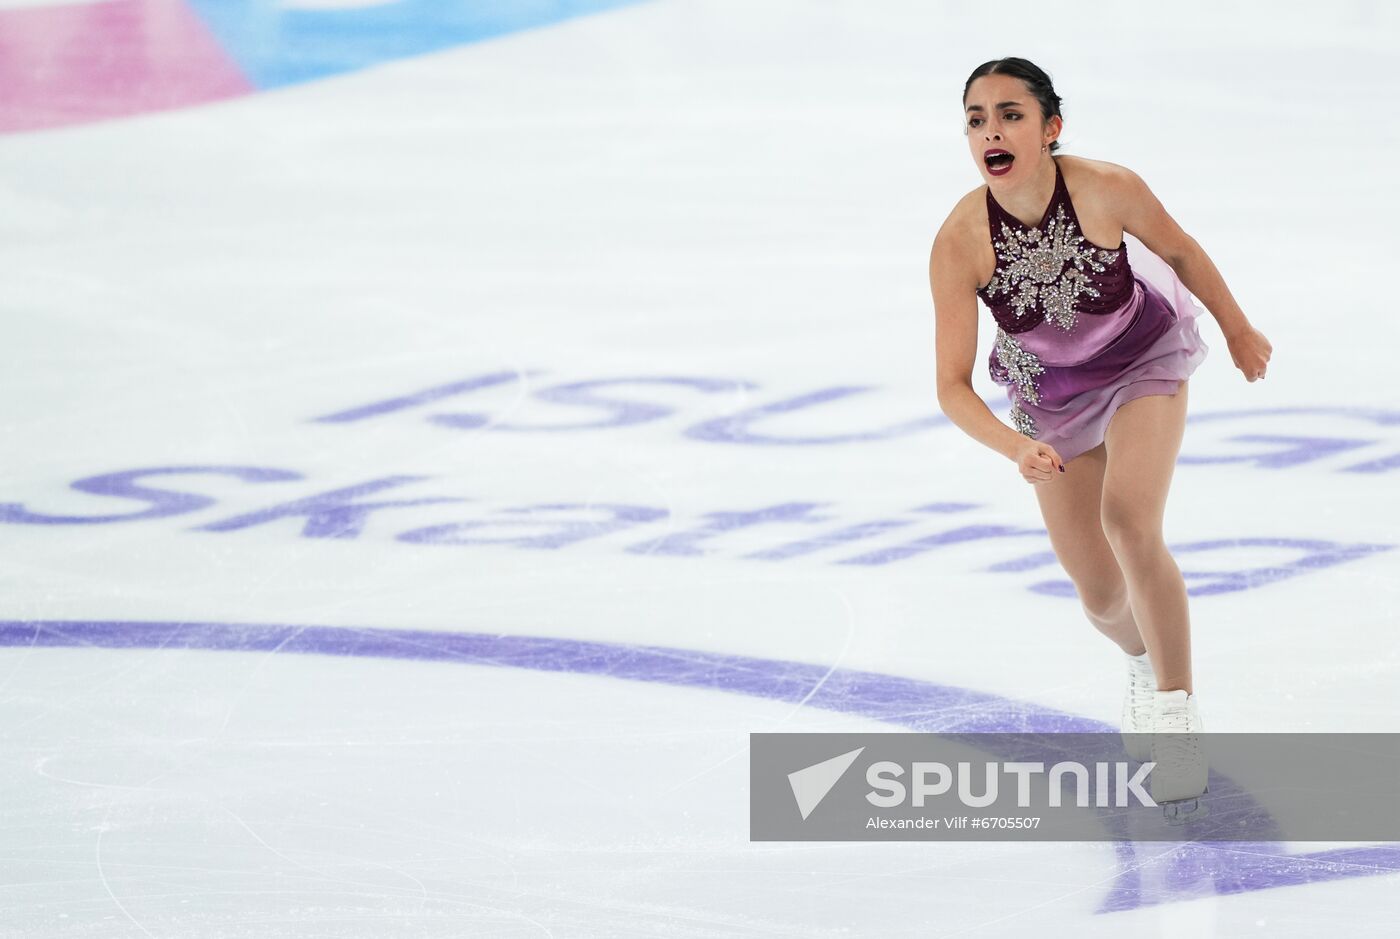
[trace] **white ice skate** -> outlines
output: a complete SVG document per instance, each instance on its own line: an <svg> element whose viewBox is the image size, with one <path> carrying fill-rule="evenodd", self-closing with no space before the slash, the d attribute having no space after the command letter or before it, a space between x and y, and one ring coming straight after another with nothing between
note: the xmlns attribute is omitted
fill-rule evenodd
<svg viewBox="0 0 1400 939"><path fill-rule="evenodd" d="M1198 799L1208 789L1208 767L1204 751L1196 734L1204 732L1195 697L1182 689L1153 692L1152 732L1149 757L1156 765L1149 776L1149 789L1152 800L1162 806L1164 814L1170 823L1179 824L1205 816L1206 808Z"/></svg>
<svg viewBox="0 0 1400 939"><path fill-rule="evenodd" d="M1125 750L1129 757L1139 762L1149 761L1151 740L1150 736L1156 679L1148 655L1134 656L1124 653L1127 663L1128 681L1122 708L1122 739Z"/></svg>

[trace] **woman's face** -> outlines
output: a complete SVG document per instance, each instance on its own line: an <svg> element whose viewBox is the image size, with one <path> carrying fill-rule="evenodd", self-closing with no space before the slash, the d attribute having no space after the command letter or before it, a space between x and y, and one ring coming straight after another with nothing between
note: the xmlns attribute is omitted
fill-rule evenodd
<svg viewBox="0 0 1400 939"><path fill-rule="evenodd" d="M964 120L971 153L984 178L991 185L1001 186L1003 181L1032 178L1039 165L1039 160L1050 156L1048 149L1042 154L1041 148L1057 137L1063 122L1056 115L1047 122L1043 120L1039 104L1029 92L1021 79L1007 75L995 74L977 78L969 88L965 102ZM988 154L1010 153L1010 161L1004 156L988 161Z"/></svg>

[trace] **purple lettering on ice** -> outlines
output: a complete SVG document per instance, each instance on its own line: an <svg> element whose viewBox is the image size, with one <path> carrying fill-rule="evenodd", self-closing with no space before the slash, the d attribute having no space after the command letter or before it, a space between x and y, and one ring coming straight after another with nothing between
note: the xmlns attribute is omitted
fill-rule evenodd
<svg viewBox="0 0 1400 939"><path fill-rule="evenodd" d="M70 483L70 488L93 495L136 500L149 504L145 510L115 514L89 515L62 515L41 513L27 510L22 503L0 503L0 523L53 525L66 524L99 524L169 517L199 510L214 504L217 500L209 496L137 485L136 480L152 476L177 476L200 475L228 476L250 483L278 482L303 479L300 473L282 469L248 466L194 465L138 468L87 477Z"/></svg>
<svg viewBox="0 0 1400 939"><path fill-rule="evenodd" d="M551 432L608 429L645 423L673 415L676 409L666 404L609 398L593 394L596 389L629 384L686 386L710 394L757 388L752 381L688 376L636 376L572 382L534 391L533 397L549 403L604 411L607 417L591 421L526 424L505 423L481 412L440 412L427 415L428 422L448 428L516 432ZM829 445L889 439L952 424L945 414L937 413L872 431L817 435L758 433L752 429L755 424L778 416L823 405L869 390L876 386L836 386L757 406L690 426L683 431L688 438L716 443L791 446ZM1245 463L1267 469L1285 469L1383 442L1375 438L1248 434L1222 438L1226 442L1270 445L1248 453L1179 455L1179 465ZM323 423L348 423L424 406L451 397L519 380L544 372L529 370L492 372L347 409L311 419ZM1400 411L1366 408L1324 407L1241 409L1195 412L1187 417L1191 424L1247 420L1256 427L1260 418L1312 416L1353 420L1386 427L1400 425ZM1339 472L1382 473L1400 468L1400 454L1393 454L1344 467ZM983 399L991 407L999 407L1003 401Z"/></svg>
<svg viewBox="0 0 1400 939"><path fill-rule="evenodd" d="M1372 473L1386 472L1400 468L1400 452L1349 466L1343 468L1343 472Z"/></svg>
<svg viewBox="0 0 1400 939"><path fill-rule="evenodd" d="M655 402L641 402L592 394L597 389L624 386L674 386L694 389L707 394L734 392L754 388L754 384L744 381L678 376L636 376L582 381L553 386L535 391L534 398L555 404L603 411L609 414L607 418L589 421L530 424L490 423L490 431L524 432L589 430L620 427L644 423L666 417L676 412L673 406ZM447 426L460 426L457 415L438 415L428 417L431 422Z"/></svg>
<svg viewBox="0 0 1400 939"><path fill-rule="evenodd" d="M881 519L862 523L822 534L806 540L792 542L744 555L746 558L766 560L783 560L846 544L852 541L875 536L894 529L914 524L914 519Z"/></svg>
<svg viewBox="0 0 1400 939"><path fill-rule="evenodd" d="M812 510L828 503L786 503L769 506L752 511L716 512L703 513L711 521L702 527L683 532L677 532L626 547L627 552L641 554L698 556L707 553L701 548L696 547L696 543L729 531L775 522L797 522L808 524L830 521L832 516L811 516Z"/></svg>
<svg viewBox="0 0 1400 939"><path fill-rule="evenodd" d="M348 423L425 405L449 397L518 380L522 377L541 373L532 371L500 371L476 376L461 381L435 386L405 395L382 400L311 419L312 422L331 423ZM477 418L479 423L485 423L489 420L481 415L459 415L465 424L468 418Z"/></svg>
<svg viewBox="0 0 1400 939"><path fill-rule="evenodd" d="M264 524L287 518L305 518L302 536L317 538L354 538L360 534L370 513L379 510L450 502L455 503L472 501L464 498L442 497L364 502L354 502L357 498L385 489L428 478L424 476L398 475L372 480L356 485L337 489L196 527L194 530L226 532Z"/></svg>
<svg viewBox="0 0 1400 939"><path fill-rule="evenodd" d="M970 689L905 677L804 662L769 659L682 648L502 634L305 625L118 621L0 621L0 646L264 652L432 662L446 666L508 667L704 689L829 710L924 733L959 734L1117 733L1118 727L1028 702ZM1109 913L1186 900L1400 872L1400 844L1383 844L1290 854L1284 840L1256 842L1182 842L1165 851L1153 846L1150 858L1139 857L1134 841L1112 841L1120 869L1095 912ZM1266 812L1228 779L1215 772L1211 790L1230 794L1232 810L1254 814ZM1105 825L1126 824L1108 814Z"/></svg>
<svg viewBox="0 0 1400 939"><path fill-rule="evenodd" d="M1229 409L1195 412L1188 417L1188 422L1199 423L1242 419L1257 424L1259 418L1278 416L1294 418L1302 416L1317 416L1355 420L1385 427L1400 426L1400 411L1380 408L1336 406L1301 406L1297 407Z"/></svg>
<svg viewBox="0 0 1400 939"><path fill-rule="evenodd" d="M1047 530L1043 528L1023 528L999 525L972 525L934 534L901 544L880 549L834 563L847 564L882 565L952 545L987 539L1017 537L1047 537Z"/></svg>
<svg viewBox="0 0 1400 939"><path fill-rule="evenodd" d="M1329 417L1329 428L1343 421L1355 421L1388 429L1400 426L1400 410L1330 406L1297 407L1254 409L1233 409L1201 412L1188 416L1189 423L1210 423L1219 421L1246 420L1254 427L1258 426L1262 417ZM1357 438L1300 438L1244 436L1230 439L1246 440L1301 441L1290 450L1263 455L1265 459L1282 459L1281 463L1259 463L1273 469L1296 464L1291 455L1312 459L1355 448L1349 444L1359 443L1369 445L1379 441L1368 439L1359 442ZM1344 467L1342 472L1380 473L1400 468L1400 453ZM1182 464L1226 462L1248 460L1258 463L1259 457L1227 457L1223 458L1184 456L1179 459ZM1320 441L1314 447L1307 441Z"/></svg>
<svg viewBox="0 0 1400 939"><path fill-rule="evenodd" d="M754 433L748 428L760 420L823 404L836 399L870 390L869 386L837 386L751 408L728 416L700 423L686 429L683 433L689 438L711 442L757 445L823 445L887 439L906 435L950 423L946 415L931 415L875 431L819 436L779 436Z"/></svg>
<svg viewBox="0 0 1400 939"><path fill-rule="evenodd" d="M802 540L744 555L747 559L780 560L812 553L827 548L878 535L893 529L914 524L914 519L881 519L857 524ZM915 507L913 511L924 513L948 513L965 511L978 507L977 503L945 502L936 502Z"/></svg>
<svg viewBox="0 0 1400 939"><path fill-rule="evenodd" d="M1204 464L1249 463L1261 468L1282 469L1326 458L1343 452L1378 443L1377 439L1290 436L1257 434L1246 434L1223 438L1227 441L1271 444L1276 446L1251 453L1226 455L1182 455L1177 458L1179 464Z"/></svg>
<svg viewBox="0 0 1400 939"><path fill-rule="evenodd" d="M1245 548L1277 548L1293 554L1292 560L1240 570L1192 570L1182 566L1181 574L1187 582L1189 596L1207 596L1257 588L1277 581L1363 558L1372 554L1395 549L1393 545L1374 543L1344 543L1315 539L1271 538L1234 538L1175 544L1170 546L1171 553L1178 557L1193 553ZM993 564L984 569L990 572L1017 572L1059 564L1054 552L1038 552ZM1032 584L1027 588L1034 592L1056 596L1073 597L1077 594L1071 580L1055 579Z"/></svg>
<svg viewBox="0 0 1400 939"><path fill-rule="evenodd" d="M453 545L494 544L533 549L557 549L580 541L605 535L666 517L668 510L635 505L608 503L551 503L502 509L501 513L507 516L434 525L401 533L396 538L405 542ZM607 519L551 517L551 513L607 514ZM493 529L517 530L514 535L492 537L469 533ZM519 530L544 529L540 534L522 535Z"/></svg>

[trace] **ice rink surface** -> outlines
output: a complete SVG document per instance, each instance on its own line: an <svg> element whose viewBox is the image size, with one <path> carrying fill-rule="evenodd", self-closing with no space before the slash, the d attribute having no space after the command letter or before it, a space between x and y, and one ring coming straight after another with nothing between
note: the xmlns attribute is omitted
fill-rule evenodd
<svg viewBox="0 0 1400 939"><path fill-rule="evenodd" d="M748 734L785 731L1117 729L1122 657L1083 617L1017 468L950 425L936 404L928 244L957 199L982 183L963 134L959 100L968 72L990 57L1024 55L1049 70L1064 101L1063 151L1132 167L1205 249L1274 351L1266 381L1245 382L1210 316L1165 529L1190 590L1196 689L1208 731L1397 731L1400 411L1395 362L1397 11L1388 3L1117 4L784 2L498 3L200 0L0 1L0 311L5 329L0 478L0 937L592 937L1389 936L1400 911L1400 844L766 843L748 840ZM993 324L985 310L976 385L1002 418L1009 406L985 371Z"/></svg>

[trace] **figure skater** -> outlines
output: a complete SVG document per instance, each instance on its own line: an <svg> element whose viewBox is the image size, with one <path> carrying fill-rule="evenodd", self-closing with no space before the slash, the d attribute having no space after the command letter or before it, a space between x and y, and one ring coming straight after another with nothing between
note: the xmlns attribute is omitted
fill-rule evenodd
<svg viewBox="0 0 1400 939"><path fill-rule="evenodd" d="M1197 330L1194 292L1217 319L1234 362L1249 382L1264 378L1272 345L1245 317L1209 256L1167 213L1139 175L1114 163L1056 154L1063 125L1060 102L1047 73L1026 59L1013 57L989 61L974 69L963 92L965 135L984 184L960 199L936 235L928 267L936 319L937 390L940 409L969 436L1009 458L1035 490L1050 540L1091 623L1124 651L1129 679L1122 710L1123 742L1132 758L1159 762L1150 778L1152 799L1190 812L1207 786L1207 763L1193 734L1203 731L1192 682L1188 598L1184 580L1162 537L1164 508L1185 425L1188 380L1208 351ZM996 417L972 388L971 375L977 352L979 296L998 324L988 364L992 380L1008 391L1012 429Z"/></svg>

